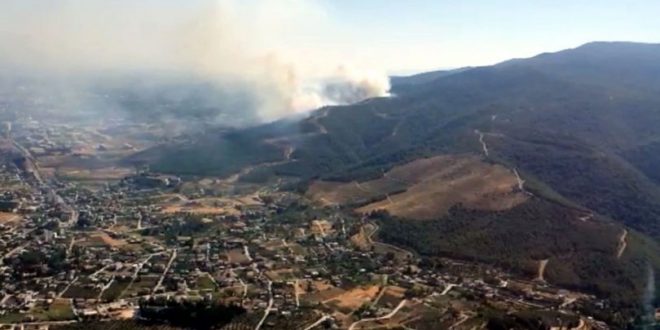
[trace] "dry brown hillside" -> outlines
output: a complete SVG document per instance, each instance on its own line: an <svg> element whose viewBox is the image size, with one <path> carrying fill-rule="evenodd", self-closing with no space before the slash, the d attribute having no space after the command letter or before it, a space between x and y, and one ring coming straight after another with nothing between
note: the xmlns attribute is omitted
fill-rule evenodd
<svg viewBox="0 0 660 330"><path fill-rule="evenodd" d="M428 219L437 218L445 214L452 206L460 204L466 208L481 210L502 210L509 209L527 200L528 196L518 189L518 182L513 172L502 166L486 163L480 157L467 155L443 155L430 158L419 159L404 165L398 166L387 172L381 178L360 183L356 182L345 183L317 181L312 184L308 192L310 197L324 204L339 204L354 203L379 197L385 197L381 200L361 207L357 210L364 213L380 209L387 210L391 215L415 219Z"/></svg>

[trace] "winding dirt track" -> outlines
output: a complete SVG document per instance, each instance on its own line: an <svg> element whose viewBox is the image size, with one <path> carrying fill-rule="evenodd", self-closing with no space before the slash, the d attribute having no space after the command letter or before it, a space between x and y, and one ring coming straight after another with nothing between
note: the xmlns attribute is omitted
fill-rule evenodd
<svg viewBox="0 0 660 330"><path fill-rule="evenodd" d="M386 315L380 317L374 318L368 318L360 320L357 321L351 324L348 329L351 330L355 329L355 328L358 324L372 321L376 321L388 319L392 318L400 309L404 307L407 301L406 299L403 299L398 305L396 308Z"/></svg>
<svg viewBox="0 0 660 330"><path fill-rule="evenodd" d="M319 115L311 117L309 121L313 124L319 129L319 133L321 134L325 134L329 133L325 126L320 123L319 120L323 118L327 117L329 110L325 109L327 110L322 111Z"/></svg>
<svg viewBox="0 0 660 330"><path fill-rule="evenodd" d="M310 330L318 326L326 320L331 318L329 315L325 314L323 316L314 323L306 327L304 330Z"/></svg>
<svg viewBox="0 0 660 330"><path fill-rule="evenodd" d="M476 133L479 137L479 142L481 143L484 155L487 157L489 157L489 150L487 145L484 139L484 133L478 130L475 130L475 135Z"/></svg>
<svg viewBox="0 0 660 330"><path fill-rule="evenodd" d="M284 159L279 161L268 162L247 166L241 169L240 171L229 176L222 181L227 184L233 184L237 182L240 177L248 174L258 168L264 168L277 166L285 164L291 162L296 161L291 159L291 157L295 149L293 146L285 145L287 146L280 146L276 144L271 140L266 140L265 143L268 143L277 147L282 148Z"/></svg>
<svg viewBox="0 0 660 330"><path fill-rule="evenodd" d="M545 270L547 266L549 259L544 259L539 261L539 265L538 272L536 280L541 281L545 281L544 276Z"/></svg>
<svg viewBox="0 0 660 330"><path fill-rule="evenodd" d="M627 240L628 230L624 229L619 239L617 254L616 255L617 259L620 259L623 254L624 253L627 246Z"/></svg>

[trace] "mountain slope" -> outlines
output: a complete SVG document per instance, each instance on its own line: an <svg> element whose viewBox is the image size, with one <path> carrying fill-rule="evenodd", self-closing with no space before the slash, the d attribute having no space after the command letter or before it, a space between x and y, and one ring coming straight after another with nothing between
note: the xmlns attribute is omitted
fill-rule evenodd
<svg viewBox="0 0 660 330"><path fill-rule="evenodd" d="M230 167L208 155L214 146L201 140L177 147L189 155L202 159L198 174L227 175L239 168L260 163L282 162L258 169L262 175L282 175L299 177L302 181L345 182L366 182L382 178L384 172L419 159L439 155L480 155L485 162L496 163L520 174L533 198L509 210L487 211L456 207L448 214L438 214L434 220L406 219L380 215L385 239L413 247L428 255L447 255L496 263L527 273L529 263L544 258L565 261L565 267L550 267L549 280L612 296L625 296L629 303L642 289L646 261L659 267L657 242L660 238L660 189L658 185L660 158L656 154L660 141L660 45L627 43L592 43L570 50L437 76L413 84L414 88L399 89L395 97L369 100L355 105L319 109L305 119L281 122L217 137L231 145L234 138L242 142L240 150L262 150L256 156L232 158ZM155 169L178 172L173 153L160 151L148 160ZM617 257L617 242L624 229L620 224L635 230L629 246L644 246ZM520 236L530 232L537 233L506 247L501 241L517 232ZM207 168L223 168L227 171L206 172ZM539 247L531 248L532 237L538 241ZM430 235L425 239L410 239L419 235ZM566 246L572 246L572 254L567 254ZM596 264L604 266L607 277ZM410 238L402 237L400 233L410 233Z"/></svg>

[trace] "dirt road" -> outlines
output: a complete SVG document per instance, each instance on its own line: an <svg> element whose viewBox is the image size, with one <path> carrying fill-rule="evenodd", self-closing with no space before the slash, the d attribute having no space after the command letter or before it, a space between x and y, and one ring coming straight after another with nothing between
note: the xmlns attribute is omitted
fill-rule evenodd
<svg viewBox="0 0 660 330"><path fill-rule="evenodd" d="M316 126L319 130L320 135L321 134L327 134L328 132L325 126L320 123L319 119L321 119L327 117L329 111L327 109L323 111L318 115L311 118L310 117L310 122Z"/></svg>
<svg viewBox="0 0 660 330"><path fill-rule="evenodd" d="M172 252L171 256L165 269L159 279L152 292L152 297L156 292L160 287L161 287L163 282L166 275L170 269L172 264L176 258L177 256L177 251L175 248Z"/></svg>
<svg viewBox="0 0 660 330"><path fill-rule="evenodd" d="M353 181L354 185L355 183L356 188L363 192L372 194L374 192L367 189L357 181ZM390 204L394 204L394 202L391 198L389 194L386 194L385 196L387 200Z"/></svg>
<svg viewBox="0 0 660 330"><path fill-rule="evenodd" d="M521 191L525 191L524 186L525 181L521 178L517 170L517 169L514 168L513 171L516 177L518 185L519 190Z"/></svg>
<svg viewBox="0 0 660 330"><path fill-rule="evenodd" d="M538 273L536 279L538 281L545 281L544 276L545 270L547 266L549 259L543 259L545 260L540 260L539 263Z"/></svg>
<svg viewBox="0 0 660 330"><path fill-rule="evenodd" d="M255 330L259 330L267 318L272 309L273 304L274 300L272 292L272 282L268 280L268 284L269 300L268 305L266 309L262 318L255 328Z"/></svg>
<svg viewBox="0 0 660 330"><path fill-rule="evenodd" d="M331 318L328 314L324 315L318 320L312 324L306 327L304 330L310 330L318 326L326 320L330 318Z"/></svg>
<svg viewBox="0 0 660 330"><path fill-rule="evenodd" d="M360 320L357 321L353 323L349 326L348 330L353 330L358 324L372 321L376 321L388 319L393 317L400 309L404 307L407 301L406 299L403 299L398 305L396 308L386 315L380 317L374 318L367 318Z"/></svg>
<svg viewBox="0 0 660 330"><path fill-rule="evenodd" d="M251 165L243 168L238 172L231 175L222 180L225 184L235 184L241 176L247 175L256 169L260 168L264 168L273 167L296 161L295 159L291 159L292 155L295 150L294 146L283 146L283 153L284 159L282 160ZM266 143L275 144L267 140Z"/></svg>
<svg viewBox="0 0 660 330"><path fill-rule="evenodd" d="M450 326L449 328L450 330L453 329L457 328L459 326L464 323L471 318L471 316L466 314L462 314L461 312L461 314L458 321Z"/></svg>
<svg viewBox="0 0 660 330"><path fill-rule="evenodd" d="M481 143L484 155L487 157L489 157L489 150L487 145L484 139L484 135L481 131L477 130L473 131L479 136L479 142Z"/></svg>
<svg viewBox="0 0 660 330"><path fill-rule="evenodd" d="M296 307L300 307L300 299L299 299L301 292L299 285L299 281L297 278L294 283L293 282L295 301L296 303Z"/></svg>
<svg viewBox="0 0 660 330"><path fill-rule="evenodd" d="M617 254L616 255L617 259L620 259L623 254L624 253L627 246L627 240L628 230L624 229L619 239Z"/></svg>
<svg viewBox="0 0 660 330"><path fill-rule="evenodd" d="M446 295L449 291L455 287L456 287L456 284L448 284L447 286L440 295Z"/></svg>
<svg viewBox="0 0 660 330"><path fill-rule="evenodd" d="M372 224L375 228L367 237L368 242L374 246L378 245L399 251L407 256L407 258L412 258L414 257L414 253L410 251L404 249L393 245L381 242L375 241L371 238L380 230L380 228L377 224L373 223Z"/></svg>

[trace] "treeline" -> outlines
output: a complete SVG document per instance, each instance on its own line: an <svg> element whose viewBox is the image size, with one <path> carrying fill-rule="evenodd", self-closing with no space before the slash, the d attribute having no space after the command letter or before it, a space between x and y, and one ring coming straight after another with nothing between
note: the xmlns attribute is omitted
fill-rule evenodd
<svg viewBox="0 0 660 330"><path fill-rule="evenodd" d="M204 175L227 176L237 172L249 165L282 160L283 156L282 151L278 147L265 143L252 135L231 133L227 134L217 133L207 133L192 142L161 146L130 157L126 162L137 165L148 164L153 171L183 175Z"/></svg>
<svg viewBox="0 0 660 330"><path fill-rule="evenodd" d="M195 301L186 300L179 302L172 300L153 299L149 300L141 301L139 305L139 319L147 323L158 324L166 324L189 329L218 329L224 325L229 323L235 318L246 313L246 311L243 307L236 305L226 305L216 301L201 300Z"/></svg>
<svg viewBox="0 0 660 330"><path fill-rule="evenodd" d="M156 298L139 302L138 316L136 320L118 321L92 321L52 327L57 330L164 330L187 329L202 330L221 329L246 315L246 311L243 307L235 305L226 305L217 301L208 300L182 301Z"/></svg>

